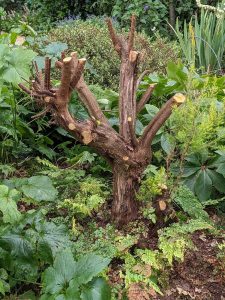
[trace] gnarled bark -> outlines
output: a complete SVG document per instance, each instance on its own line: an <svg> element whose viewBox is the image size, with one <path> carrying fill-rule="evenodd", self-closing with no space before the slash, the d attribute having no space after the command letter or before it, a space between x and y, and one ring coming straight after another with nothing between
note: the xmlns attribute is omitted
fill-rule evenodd
<svg viewBox="0 0 225 300"><path fill-rule="evenodd" d="M113 169L113 189L114 199L112 207L112 216L116 223L120 226L136 218L138 214L138 205L135 197L138 190L142 173L151 160L151 144L155 135L160 128L169 117L174 106L178 106L184 102L185 96L181 94L177 94L170 99L159 111L150 123L145 128L142 136L138 139L135 133L135 126L137 116L149 99L153 91L155 86L151 85L137 104L136 99L136 91L142 77L137 78L139 53L133 49L135 29L135 16L131 17L131 28L129 36L127 40L117 34L113 28L111 20L107 21L111 38L114 47L121 59L120 76L119 111L119 133L112 128L100 107L95 97L89 89L85 82L82 74L85 66L86 59L78 59L76 53L72 52L70 56L66 57L62 53L62 60L55 63L56 67L61 69L61 83L59 88L52 87L50 77L51 60L46 57L44 74L39 70L35 64L36 75L29 88L21 84L19 85L24 92L34 97L38 103L44 107L44 111L38 114L38 116L42 115L47 111L51 113L56 123L60 125L68 131L80 142L94 148L109 161ZM75 116L71 116L68 107L72 92L75 88L81 101L86 108L90 116L88 120L80 121Z"/></svg>

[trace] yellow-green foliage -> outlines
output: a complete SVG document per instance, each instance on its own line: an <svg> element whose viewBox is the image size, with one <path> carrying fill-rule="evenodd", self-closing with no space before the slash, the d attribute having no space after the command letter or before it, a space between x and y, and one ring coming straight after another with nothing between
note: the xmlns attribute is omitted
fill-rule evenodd
<svg viewBox="0 0 225 300"><path fill-rule="evenodd" d="M152 269L151 264L146 263L142 261L141 257L135 257L128 253L125 259L125 275L121 272L120 276L124 278L125 283L125 287L127 288L133 283L140 283L144 284L147 288L151 287L160 294L162 294L159 287L153 278L152 275L156 275L152 271ZM155 260L154 254L155 255L154 251L148 250L142 250L152 252L152 256ZM158 266L156 260L155 261L155 262L158 268Z"/></svg>
<svg viewBox="0 0 225 300"><path fill-rule="evenodd" d="M174 224L160 231L159 232L159 241L158 248L162 251L164 259L168 261L169 265L172 265L173 260L176 259L183 261L184 257L185 249L192 247L192 243L188 235L198 230L210 229L214 228L209 223L200 219L192 220L185 224Z"/></svg>
<svg viewBox="0 0 225 300"><path fill-rule="evenodd" d="M118 90L119 80L119 67L120 61L117 54L113 48L105 22L83 21L79 20L69 24L58 27L49 33L49 38L53 41L59 41L66 42L69 47L69 51L77 51L80 58L81 57L86 57L88 61L85 77L89 84L98 84L102 86L109 87L114 90ZM155 41L150 41L146 35L142 34L137 34L136 41L136 49L142 52L141 59L140 72L146 69L153 71L165 72L166 65L169 60L175 61L177 57L177 50L174 43L169 42L165 39L157 37Z"/></svg>
<svg viewBox="0 0 225 300"><path fill-rule="evenodd" d="M124 278L126 287L133 283L144 283L145 285L153 287L158 293L161 293L159 285L160 279L164 274L167 267L171 267L174 260L183 261L185 252L186 249L194 247L190 238L190 234L198 230L209 229L214 228L206 222L199 220L191 220L187 223L183 224L174 224L164 229L159 231L159 235L158 250L143 249L137 249L134 256L128 253L125 257L124 274L120 274Z"/></svg>
<svg viewBox="0 0 225 300"><path fill-rule="evenodd" d="M163 189L167 188L166 187L166 175L165 170L164 168L160 168L156 173L154 176L147 177L146 179L142 181L140 189L137 195L137 198L138 200L146 202L153 199L155 196L163 194L162 193Z"/></svg>
<svg viewBox="0 0 225 300"><path fill-rule="evenodd" d="M175 110L171 118L171 122L173 125L173 134L176 138L177 144L186 155L189 153L194 152L202 151L209 148L214 149L216 148L221 138L220 132L224 125L225 118L224 117L225 110L224 109L224 101L219 103L217 100L217 94L221 89L221 84L218 78L214 77L207 77L203 83L203 87L199 91L195 86L195 79L191 78L188 88L188 98L184 105L180 108Z"/></svg>
<svg viewBox="0 0 225 300"><path fill-rule="evenodd" d="M72 199L65 199L59 207L63 208L67 208L69 212L77 216L90 216L93 211L97 211L100 206L104 203L109 192L105 191L105 187L107 187L101 181L95 178L90 177L85 180L86 181L81 182L79 186L79 190L75 197Z"/></svg>

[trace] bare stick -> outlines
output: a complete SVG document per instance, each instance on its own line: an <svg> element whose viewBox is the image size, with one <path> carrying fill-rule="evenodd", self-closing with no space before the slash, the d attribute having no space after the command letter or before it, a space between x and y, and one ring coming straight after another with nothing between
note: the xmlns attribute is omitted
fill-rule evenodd
<svg viewBox="0 0 225 300"><path fill-rule="evenodd" d="M131 18L131 23L129 35L128 47L128 51L131 51L133 49L134 41L135 30L136 24L136 19L135 15L132 15Z"/></svg>
<svg viewBox="0 0 225 300"><path fill-rule="evenodd" d="M87 109L91 117L94 117L95 120L100 122L101 123L102 122L106 124L110 124L109 123L107 119L103 113L97 101L97 100L86 84L82 76L81 78L76 85L76 89L81 100Z"/></svg>
<svg viewBox="0 0 225 300"><path fill-rule="evenodd" d="M145 92L138 103L137 106L136 112L137 114L140 113L140 112L148 101L150 97L152 94L153 90L154 90L156 85L154 84L150 85L149 85L148 89Z"/></svg>
<svg viewBox="0 0 225 300"><path fill-rule="evenodd" d="M175 106L176 107L180 105L185 102L186 98L183 94L178 94L174 95L171 99L167 101L164 105L155 116L152 120L146 127L140 140L140 144L144 145L145 146L150 146L152 141L155 136L157 132L162 126L169 117L171 115L173 107Z"/></svg>
<svg viewBox="0 0 225 300"><path fill-rule="evenodd" d="M137 80L136 89L137 90L141 82L146 75L150 73L150 70L145 70L139 77Z"/></svg>
<svg viewBox="0 0 225 300"><path fill-rule="evenodd" d="M138 144L137 138L136 137L134 125L132 121L132 118L130 117L128 117L128 121L131 138L131 141L134 147L136 147Z"/></svg>
<svg viewBox="0 0 225 300"><path fill-rule="evenodd" d="M26 93L29 95L31 95L32 91L31 93L31 90L21 83L19 84L18 84L21 89Z"/></svg>
<svg viewBox="0 0 225 300"><path fill-rule="evenodd" d="M115 49L118 53L120 56L122 52L122 48L121 46L120 41L113 27L112 21L109 17L106 21L108 26L109 31L111 39Z"/></svg>
<svg viewBox="0 0 225 300"><path fill-rule="evenodd" d="M64 106L65 104L62 103L67 103L69 102L70 90L70 84L72 72L72 57L67 57L63 59L63 63L61 79L61 83L60 87L58 91L57 104Z"/></svg>
<svg viewBox="0 0 225 300"><path fill-rule="evenodd" d="M45 60L45 77L44 86L47 91L50 87L50 75L51 61L49 57L46 57Z"/></svg>
<svg viewBox="0 0 225 300"><path fill-rule="evenodd" d="M70 85L73 90L76 86L81 77L85 66L86 60L84 57L83 59L79 59L76 67L75 72L72 78Z"/></svg>

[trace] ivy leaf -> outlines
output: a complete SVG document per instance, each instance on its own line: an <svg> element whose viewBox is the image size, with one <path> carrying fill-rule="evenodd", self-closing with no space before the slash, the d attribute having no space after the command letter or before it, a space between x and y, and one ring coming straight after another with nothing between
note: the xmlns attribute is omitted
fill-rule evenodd
<svg viewBox="0 0 225 300"><path fill-rule="evenodd" d="M3 214L3 221L6 223L13 223L18 222L21 216L21 215L17 208L16 200L18 200L20 195L20 193L15 189L9 190L9 188L5 185L0 185L0 210Z"/></svg>
<svg viewBox="0 0 225 300"><path fill-rule="evenodd" d="M54 201L58 193L57 191L52 184L52 183L51 179L47 176L33 176L28 179L26 184L21 187L21 189L26 196L31 198L37 201Z"/></svg>
<svg viewBox="0 0 225 300"><path fill-rule="evenodd" d="M204 201L209 199L211 194L212 188L212 181L209 175L208 174L206 169L199 171L199 173L195 183L195 192L198 197L200 201Z"/></svg>
<svg viewBox="0 0 225 300"><path fill-rule="evenodd" d="M106 300L111 299L111 292L109 286L106 281L102 278L97 278L88 284L88 285L83 291L81 295L81 299L84 300Z"/></svg>

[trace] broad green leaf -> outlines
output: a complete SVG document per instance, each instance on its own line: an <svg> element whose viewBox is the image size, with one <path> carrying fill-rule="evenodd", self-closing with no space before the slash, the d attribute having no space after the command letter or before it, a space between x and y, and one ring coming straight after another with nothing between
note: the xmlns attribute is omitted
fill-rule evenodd
<svg viewBox="0 0 225 300"><path fill-rule="evenodd" d="M44 49L47 54L54 56L61 55L61 53L67 49L68 49L68 47L66 43L58 42L53 42L49 44L48 44L45 49Z"/></svg>
<svg viewBox="0 0 225 300"><path fill-rule="evenodd" d="M30 290L31 291L28 291L23 294L19 296L19 300L36 300L37 299L34 292Z"/></svg>
<svg viewBox="0 0 225 300"><path fill-rule="evenodd" d="M92 254L88 254L80 259L76 264L75 279L78 284L85 284L89 282L92 278L96 276L110 263L110 259L99 256L91 253Z"/></svg>
<svg viewBox="0 0 225 300"><path fill-rule="evenodd" d="M195 174L196 173L201 169L199 168L201 167L197 166L191 164L188 164L184 165L182 172L182 177L188 177Z"/></svg>
<svg viewBox="0 0 225 300"><path fill-rule="evenodd" d="M157 107L150 104L146 104L145 107L148 113L149 114L145 114L144 116L147 121L151 121L155 115L156 115L159 110Z"/></svg>
<svg viewBox="0 0 225 300"><path fill-rule="evenodd" d="M82 292L81 297L82 300L110 300L111 298L111 292L109 286L106 281L102 278L98 278L96 279L95 279L91 282L88 285Z"/></svg>
<svg viewBox="0 0 225 300"><path fill-rule="evenodd" d="M211 179L214 187L220 192L223 193L225 193L225 178L224 176L220 174L215 171L211 170L207 170L207 172Z"/></svg>
<svg viewBox="0 0 225 300"><path fill-rule="evenodd" d="M168 154L169 154L173 151L175 146L171 141L167 135L163 134L161 136L161 146L164 151Z"/></svg>
<svg viewBox="0 0 225 300"><path fill-rule="evenodd" d="M206 169L202 169L204 170L199 171L199 173L196 180L195 185L195 192L198 197L200 201L204 201L209 199L211 194L212 188L212 181L208 174Z"/></svg>
<svg viewBox="0 0 225 300"><path fill-rule="evenodd" d="M3 80L10 83L17 84L24 81L24 80L28 80L30 75L30 64L36 55L32 50L25 49L21 47L17 47L12 49L7 57L8 66L7 67L4 71L2 75Z"/></svg>
<svg viewBox="0 0 225 300"><path fill-rule="evenodd" d="M144 127L142 123L141 124L140 120L137 120L136 122L136 126L135 131L137 135L141 135L143 131Z"/></svg>
<svg viewBox="0 0 225 300"><path fill-rule="evenodd" d="M52 222L45 222L40 226L39 231L40 238L38 240L38 249L42 258L48 261L52 259L56 254L59 250L69 246L70 243L67 228L62 224L57 226L57 225Z"/></svg>
<svg viewBox="0 0 225 300"><path fill-rule="evenodd" d="M70 249L66 249L57 254L54 262L53 266L44 271L42 278L43 288L44 293L49 294L53 294L62 297L58 299L66 299L71 300L80 299L78 293L80 285L85 284L89 282L103 270L108 264L110 260L99 256L94 254L89 254L79 260L80 261L75 262L72 253ZM66 297L62 298L63 294Z"/></svg>
<svg viewBox="0 0 225 300"><path fill-rule="evenodd" d="M74 276L76 267L76 263L73 257L72 253L70 249L67 249L57 254L54 262L53 267L50 267L44 271L42 279L43 285L43 289L45 293L56 294L58 293L66 287L68 287L71 280Z"/></svg>
<svg viewBox="0 0 225 300"><path fill-rule="evenodd" d="M3 221L6 223L13 223L18 222L21 216L20 212L18 211L16 202L19 198L20 197L20 193L15 189L10 190L6 185L0 185L0 210L3 214Z"/></svg>
<svg viewBox="0 0 225 300"><path fill-rule="evenodd" d="M194 186L195 188L196 179L197 177L196 174L192 175L188 177L187 176L183 182L193 193L195 193L195 189Z"/></svg>
<svg viewBox="0 0 225 300"><path fill-rule="evenodd" d="M27 180L27 183L21 187L21 189L26 196L31 198L37 201L54 201L57 195L57 191L52 184L51 180L49 177L45 176L33 176Z"/></svg>
<svg viewBox="0 0 225 300"><path fill-rule="evenodd" d="M225 163L220 163L217 169L216 170L216 171L224 176L225 176Z"/></svg>
<svg viewBox="0 0 225 300"><path fill-rule="evenodd" d="M200 166L201 164L201 160L198 154L192 154L188 156L188 158L187 156L185 160L191 163L196 166Z"/></svg>
<svg viewBox="0 0 225 300"><path fill-rule="evenodd" d="M8 232L10 233L6 233L0 236L0 247L1 247L6 250L8 250L10 249L12 255L19 257L29 258L32 259L33 251L33 247L31 243L28 239L28 238L23 235L23 234L16 233L12 233Z"/></svg>

